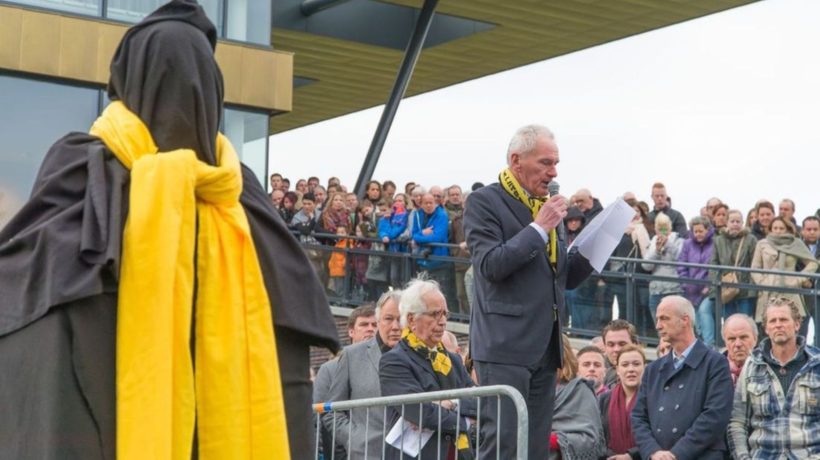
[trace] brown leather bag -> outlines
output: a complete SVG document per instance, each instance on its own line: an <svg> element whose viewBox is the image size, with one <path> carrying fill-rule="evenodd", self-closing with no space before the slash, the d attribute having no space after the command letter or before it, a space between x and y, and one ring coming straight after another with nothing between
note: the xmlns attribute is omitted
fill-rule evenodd
<svg viewBox="0 0 820 460"><path fill-rule="evenodd" d="M740 288L732 286L725 287L721 286L721 303L724 305L732 301L740 293ZM721 283L738 283L738 277L736 272L726 272L721 277ZM745 235L741 240L738 248L734 264L735 268L738 264L740 255L745 238Z"/></svg>

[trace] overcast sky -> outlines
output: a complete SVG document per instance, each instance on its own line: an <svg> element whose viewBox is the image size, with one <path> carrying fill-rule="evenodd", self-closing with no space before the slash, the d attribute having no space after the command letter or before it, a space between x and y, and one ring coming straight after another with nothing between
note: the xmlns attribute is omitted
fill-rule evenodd
<svg viewBox="0 0 820 460"><path fill-rule="evenodd" d="M558 179L564 196L586 186L606 205L629 189L649 203L652 182L663 181L674 204L687 218L695 216L709 197L716 196L745 213L761 197L777 202L785 196L796 200L799 220L819 207L820 154L820 26L820 0L769 0L403 100L373 178L394 180L401 187L411 179L426 186L458 184L467 189L475 180L491 184L505 165L506 145L517 127L531 123L545 124L555 132L561 156ZM344 184L353 187L383 107L378 107L270 137L270 168L293 180L316 174L324 183L330 175L339 176Z"/></svg>

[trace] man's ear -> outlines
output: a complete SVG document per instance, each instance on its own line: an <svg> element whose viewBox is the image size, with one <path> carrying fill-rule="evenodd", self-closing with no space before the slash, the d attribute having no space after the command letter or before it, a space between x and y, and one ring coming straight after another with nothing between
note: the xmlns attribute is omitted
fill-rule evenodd
<svg viewBox="0 0 820 460"><path fill-rule="evenodd" d="M511 153L510 158L509 169L517 173L520 172L521 164L520 162L522 157L521 154L517 153Z"/></svg>

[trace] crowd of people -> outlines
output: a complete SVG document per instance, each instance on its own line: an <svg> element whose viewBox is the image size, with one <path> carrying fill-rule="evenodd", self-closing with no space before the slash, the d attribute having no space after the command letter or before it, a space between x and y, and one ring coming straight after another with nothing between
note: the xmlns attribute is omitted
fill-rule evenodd
<svg viewBox="0 0 820 460"><path fill-rule="evenodd" d="M756 320L744 313L734 313L723 322L721 333L727 348L718 353L695 336L696 313L691 301L682 295L669 295L659 301L656 326L661 342L651 363L632 323L619 319L611 320L589 346L576 351L565 334L562 338L565 356L558 375L550 438L537 441L549 447L550 459L725 459L816 458L820 453L820 410L816 384L820 378L820 350L806 343L799 331L803 318L798 305L791 297L771 297L761 312L765 337L760 338ZM354 344L318 369L313 402L349 400L470 387L483 384L472 365L469 349L461 349L452 333L446 331L448 306L437 282L415 278L404 289L385 292L375 306L365 305L353 310L348 321L348 333ZM320 453L325 458L399 458L399 447L385 443L384 434L399 420L401 409L395 406L383 412L381 408L322 414L318 420L323 434ZM475 397L427 403L404 406L403 417L410 423L441 434L442 443L428 442L418 458L472 458L476 450L475 425L478 416Z"/></svg>
<svg viewBox="0 0 820 460"><path fill-rule="evenodd" d="M652 207L629 192L622 197L636 212L607 266L607 272L625 271L628 259L635 259L635 271L658 276L636 284L636 325L624 319L627 287L622 278L594 275L566 293L566 323L583 332L600 332L591 345L576 351L562 334L564 354L555 389L550 438L534 441L549 447L549 458L580 459L812 458L820 454L820 408L816 382L820 373L820 350L805 342L806 328L815 299L779 288L808 288L818 267L820 220L815 214L796 221L793 202L785 198L778 208L763 199L745 214L714 198L689 222L671 206L663 183L652 187ZM398 194L394 182L369 182L364 200L332 178L324 188L315 177L297 182L292 192L286 179L275 173L271 178L273 205L310 251L317 244L414 254L412 272L386 258L340 251L312 254L316 271L328 281L328 290L341 289L337 278L350 275L377 304L354 309L348 323L352 345L318 369L314 402L348 400L484 385L468 349L461 350L446 324L451 312L469 313L475 302L470 254L464 241L464 210L469 198L459 186L426 188L409 182ZM398 421L397 410L325 414L320 417L323 458L360 458L398 457L399 449L384 442L382 433ZM469 458L483 448L475 445L476 404L465 399L405 408L405 421L442 433L442 458ZM564 226L570 242L604 209L590 191L582 188L568 200ZM654 362L637 338L650 332L660 338ZM733 266L782 272L724 272L697 265ZM430 255L464 258L464 263L425 258ZM435 351L454 373L444 377ZM718 297L723 308L722 322L714 323ZM615 298L622 319L610 319ZM717 276L724 282L751 286L713 286ZM433 442L420 455L437 455ZM717 332L726 346L720 352ZM399 290L414 275L421 276ZM441 406L442 424L435 416ZM481 423L494 423L482 414Z"/></svg>
<svg viewBox="0 0 820 460"><path fill-rule="evenodd" d="M635 323L641 335L655 335L653 326L660 301L668 295L683 295L693 303L697 311L696 331L708 346L716 346L715 301L720 296L723 320L738 311L753 317L759 324L768 298L782 294L792 297L804 317L810 314L815 301L797 293L779 293L778 288L811 288L813 281L804 275L818 271L820 218L816 212L797 221L794 201L784 198L777 208L769 200L761 200L745 214L714 197L708 200L698 215L688 220L672 206L664 184L655 183L651 192L652 207L628 191L622 197L636 212L612 256L643 261L634 265L635 272L653 275L652 280L634 280ZM426 187L409 181L399 193L394 181L370 181L363 200L332 176L324 187L317 177L297 180L292 191L290 181L277 172L270 176L271 198L282 217L303 243L314 244L306 251L330 294L358 301L375 301L388 286L399 287L419 271L438 281L453 312L468 316L473 302L473 270L465 240L464 213L467 196L459 185ZM626 280L607 273L627 271L623 261L610 261L604 275L594 274L575 289L568 290L565 324L589 333L599 330L612 318L613 302L617 300L619 318L627 319ZM565 227L570 243L604 208L588 189L580 189L569 198ZM727 272L674 264L678 262L794 272L793 276L769 273ZM724 287L718 291L713 284L719 277L723 282L756 285L759 289ZM386 252L388 256L345 253L350 248ZM411 266L398 254L411 254ZM802 322L801 334L807 334L808 321ZM471 187L471 192L484 186L478 182ZM322 244L329 247L325 250L315 249Z"/></svg>

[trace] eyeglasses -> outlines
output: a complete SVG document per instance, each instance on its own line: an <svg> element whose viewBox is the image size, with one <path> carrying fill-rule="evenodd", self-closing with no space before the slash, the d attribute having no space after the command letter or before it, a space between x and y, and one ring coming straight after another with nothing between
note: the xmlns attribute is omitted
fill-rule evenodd
<svg viewBox="0 0 820 460"><path fill-rule="evenodd" d="M432 317L432 318L436 320L440 320L442 317L446 319L450 317L450 312L447 310L437 310L435 311L426 311L421 313L421 314Z"/></svg>

